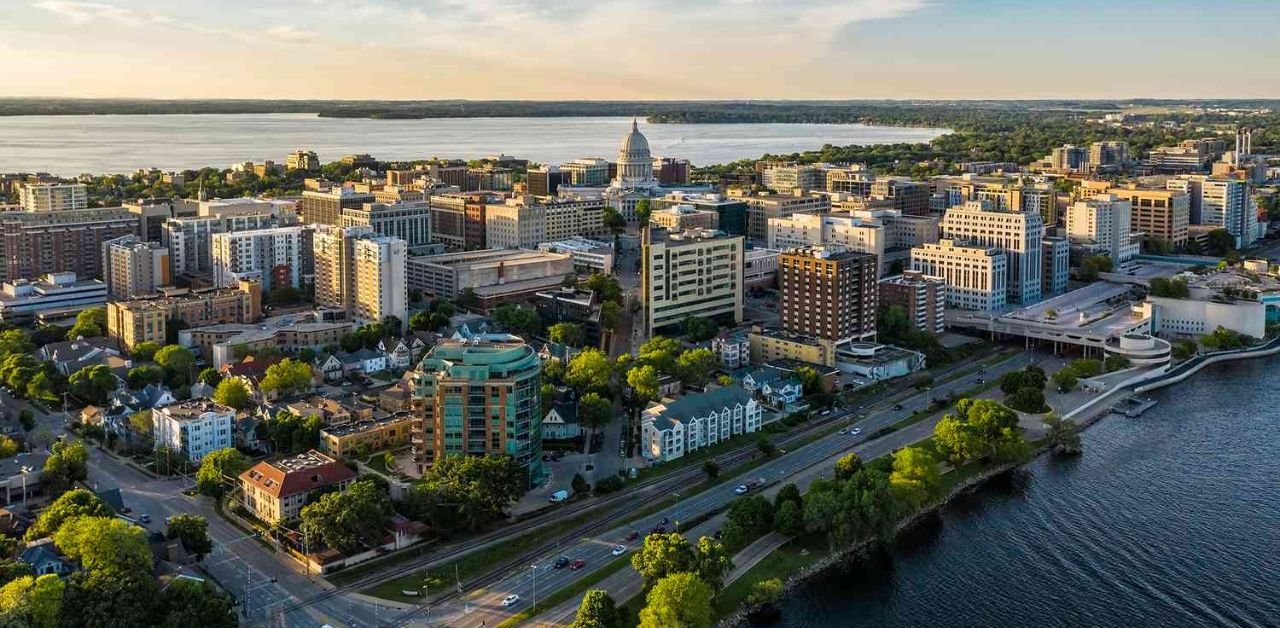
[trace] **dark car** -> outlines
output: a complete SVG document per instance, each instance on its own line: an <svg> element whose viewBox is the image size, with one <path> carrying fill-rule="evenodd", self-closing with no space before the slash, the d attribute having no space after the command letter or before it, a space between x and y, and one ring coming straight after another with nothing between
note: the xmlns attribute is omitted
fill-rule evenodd
<svg viewBox="0 0 1280 628"><path fill-rule="evenodd" d="M582 559L578 559L572 561L569 565L569 569L572 571L576 571L581 569L585 567L585 563Z"/></svg>
<svg viewBox="0 0 1280 628"><path fill-rule="evenodd" d="M627 541L634 541L639 538L640 535L638 531L631 530L626 536L625 539Z"/></svg>
<svg viewBox="0 0 1280 628"><path fill-rule="evenodd" d="M668 524L669 523L669 519L667 517L663 517L660 521L660 525L664 526Z"/></svg>
<svg viewBox="0 0 1280 628"><path fill-rule="evenodd" d="M650 534L660 534L665 533L666 529L664 525L658 525L651 529Z"/></svg>
<svg viewBox="0 0 1280 628"><path fill-rule="evenodd" d="M894 410L902 410L904 406L900 403L896 403L893 407Z"/></svg>
<svg viewBox="0 0 1280 628"><path fill-rule="evenodd" d="M561 556L554 561L553 566L556 569L561 569L569 565L571 561L567 556Z"/></svg>

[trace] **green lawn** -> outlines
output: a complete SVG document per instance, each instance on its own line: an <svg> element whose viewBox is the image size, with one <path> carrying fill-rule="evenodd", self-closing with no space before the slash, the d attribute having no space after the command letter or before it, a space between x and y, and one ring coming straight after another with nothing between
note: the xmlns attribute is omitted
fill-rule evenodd
<svg viewBox="0 0 1280 628"><path fill-rule="evenodd" d="M812 564L829 553L830 549L826 539L821 535L808 535L793 539L773 552L720 592L714 603L715 617L722 619L732 614L746 599L755 583L772 578L777 578L784 581L798 571Z"/></svg>
<svg viewBox="0 0 1280 628"><path fill-rule="evenodd" d="M383 582L362 592L381 598L404 602L421 602L423 598L402 595L402 590L420 590L428 573L432 574L432 581L438 575L450 585L454 582L456 568L456 578L464 582L487 572L503 561L545 544L573 529L585 524L600 515L594 512L587 512L574 517L504 541L473 552L454 561L425 570L418 570L408 575Z"/></svg>

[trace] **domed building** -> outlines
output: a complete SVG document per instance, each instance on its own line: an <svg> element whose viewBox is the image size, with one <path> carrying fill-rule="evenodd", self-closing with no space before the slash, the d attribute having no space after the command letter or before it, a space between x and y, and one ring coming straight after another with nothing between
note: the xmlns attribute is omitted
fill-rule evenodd
<svg viewBox="0 0 1280 628"><path fill-rule="evenodd" d="M617 175L603 195L607 203L617 209L628 222L637 222L636 205L640 200L656 198L662 195L663 190L653 175L653 159L647 139L639 130L637 120L633 119L633 127L620 143L617 160Z"/></svg>

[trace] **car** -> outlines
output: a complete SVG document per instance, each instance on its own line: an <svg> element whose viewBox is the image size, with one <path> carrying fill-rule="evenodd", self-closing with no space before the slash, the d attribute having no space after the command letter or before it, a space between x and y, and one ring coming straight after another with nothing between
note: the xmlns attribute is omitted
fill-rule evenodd
<svg viewBox="0 0 1280 628"><path fill-rule="evenodd" d="M146 514L139 515L139 519L142 523L147 524L151 523L151 519L150 515Z"/></svg>
<svg viewBox="0 0 1280 628"><path fill-rule="evenodd" d="M982 384L985 383L985 379L981 377L978 377L976 381L978 384Z"/></svg>
<svg viewBox="0 0 1280 628"><path fill-rule="evenodd" d="M623 545L615 545L611 553L614 556L619 556L627 552L627 548Z"/></svg>
<svg viewBox="0 0 1280 628"><path fill-rule="evenodd" d="M638 539L640 535L638 531L632 530L626 535L625 540L629 542L634 541Z"/></svg>
<svg viewBox="0 0 1280 628"><path fill-rule="evenodd" d="M820 416L825 416L829 415L831 411L827 409L820 412Z"/></svg>
<svg viewBox="0 0 1280 628"><path fill-rule="evenodd" d="M548 454L543 454L541 458L544 462L550 461L550 455Z"/></svg>
<svg viewBox="0 0 1280 628"><path fill-rule="evenodd" d="M903 405L901 403L897 403L893 405L892 409L895 410L901 410L903 409Z"/></svg>
<svg viewBox="0 0 1280 628"><path fill-rule="evenodd" d="M663 517L659 522L661 526L664 526L669 524L670 522L668 518L667 517Z"/></svg>
<svg viewBox="0 0 1280 628"><path fill-rule="evenodd" d="M846 428L841 428L838 433L841 435L848 433L848 429Z"/></svg>
<svg viewBox="0 0 1280 628"><path fill-rule="evenodd" d="M851 434L856 436L857 435L861 433L861 428L857 427L856 427L851 430Z"/></svg>
<svg viewBox="0 0 1280 628"><path fill-rule="evenodd" d="M553 564L553 568L557 569L561 569L569 565L570 559L566 556L560 556L555 560Z"/></svg>
<svg viewBox="0 0 1280 628"><path fill-rule="evenodd" d="M520 596L516 594L510 594L505 597L502 602L502 606L507 607L513 606L520 601Z"/></svg>
<svg viewBox="0 0 1280 628"><path fill-rule="evenodd" d="M577 559L572 561L569 565L569 569L572 571L576 571L581 569L585 567L585 562L581 559Z"/></svg>
<svg viewBox="0 0 1280 628"><path fill-rule="evenodd" d="M737 495L741 495L746 494L750 490L748 486L744 484L741 484L734 488L734 493Z"/></svg>
<svg viewBox="0 0 1280 628"><path fill-rule="evenodd" d="M650 534L660 534L665 533L666 529L664 525L658 525L651 529Z"/></svg>

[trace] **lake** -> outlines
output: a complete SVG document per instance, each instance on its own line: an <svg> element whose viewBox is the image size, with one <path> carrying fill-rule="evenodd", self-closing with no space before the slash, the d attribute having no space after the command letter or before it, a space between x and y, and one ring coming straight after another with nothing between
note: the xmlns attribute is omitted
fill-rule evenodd
<svg viewBox="0 0 1280 628"><path fill-rule="evenodd" d="M1280 620L1280 455L1280 389L1268 384L1280 360L1273 358L1211 366L1187 381L1152 394L1160 404L1137 419L1110 416L1086 432L1084 455L1073 460L1041 459L1015 475L956 501L930 524L907 535L894 547L802 589L784 602L781 625L790 628L840 626L898 627L1113 626L1275 626Z"/></svg>
<svg viewBox="0 0 1280 628"><path fill-rule="evenodd" d="M335 161L345 154L368 153L383 160L405 160L435 157L471 159L501 153L542 163L558 163L592 155L612 159L631 122L630 118L468 118L393 120L323 118L309 114L245 114L237 115L0 116L0 172L41 171L67 176L88 173L130 173L140 168L189 169L207 166L228 167L238 162L272 160L282 163L289 152L301 148L317 151L323 162ZM699 166L820 148L825 144L842 145L929 141L947 131L943 129L807 124L642 124L655 156L681 157Z"/></svg>

